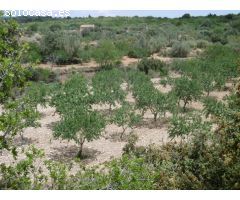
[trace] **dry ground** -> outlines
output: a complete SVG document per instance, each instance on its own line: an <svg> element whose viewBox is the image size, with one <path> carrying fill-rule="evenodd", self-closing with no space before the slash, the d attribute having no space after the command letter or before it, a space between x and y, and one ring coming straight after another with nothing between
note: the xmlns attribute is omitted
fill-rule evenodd
<svg viewBox="0 0 240 200"><path fill-rule="evenodd" d="M15 142L20 149L30 144L34 144L36 147L44 150L47 159L66 162L73 161L78 151L78 149L75 143L71 141L62 141L53 137L52 130L52 126L60 119L57 113L54 116L55 109L51 107L44 108L40 107L39 108L41 115L40 121L41 126L37 128L27 128L23 131L24 139L23 141L20 136L16 138ZM88 166L92 166L96 164L103 163L112 159L120 157L122 153L122 149L126 143L126 141L119 141L119 136L120 128L113 124L106 126L105 132L101 138L92 142L87 142L84 147L84 151L85 159L79 162L86 164ZM156 144L160 145L170 140L168 137L166 119L161 120L156 124L154 124L152 115L148 110L144 116L144 120L141 125L134 129L134 132L138 137L137 145L146 146L152 144ZM164 87L159 84L160 78L156 78L152 80L156 88L163 92L169 92L172 88L169 86ZM10 163L13 161L11 156L4 152L0 157L0 162ZM215 91L210 94L210 95L215 97L221 99L228 94L228 91L219 92ZM193 102L187 107L201 110L202 106L200 102ZM108 108L106 105L95 105L93 109L104 110ZM134 99L130 92L127 96L127 101L134 103ZM126 83L121 86L126 89ZM169 117L170 113L167 113L167 117ZM78 164L74 167L77 169ZM176 77L176 74L172 75Z"/></svg>

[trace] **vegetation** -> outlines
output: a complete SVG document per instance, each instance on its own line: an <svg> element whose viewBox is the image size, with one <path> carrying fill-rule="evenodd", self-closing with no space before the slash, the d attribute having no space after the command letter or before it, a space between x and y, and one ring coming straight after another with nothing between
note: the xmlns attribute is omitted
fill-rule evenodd
<svg viewBox="0 0 240 200"><path fill-rule="evenodd" d="M136 124L140 122L141 118L141 116L135 113L135 111L132 106L126 103L122 105L122 107L116 110L111 120L112 122L121 127L122 127L122 131L120 135L120 139L123 139L123 136L127 129L129 128L133 129Z"/></svg>
<svg viewBox="0 0 240 200"><path fill-rule="evenodd" d="M186 14L178 19L144 18L132 17L127 20L121 17L113 18L57 19L45 18L15 18L24 23L20 25L24 35L30 38L37 34L41 34L41 40L26 45L26 41L20 39L21 33L18 24L12 19L0 18L0 152L12 157L11 164L1 160L0 167L0 189L130 189L240 189L240 113L239 50L229 42L239 38L239 15L196 17ZM115 124L123 129L119 135L122 140L125 132L139 124L144 126L144 115L145 111L151 111L154 122L158 120L169 135L169 140L160 144L145 146L139 146L137 130L127 136L127 142L120 157L92 167L85 166L83 161L86 157L84 146L86 142L91 142L100 138L99 142L108 139L100 137L106 133L106 124ZM56 140L61 139L75 142L77 146L76 156L82 160L66 162L49 159L43 152L32 145L32 141L27 144L17 144L16 141L26 128L40 126L39 121L42 117L38 106L50 106L56 110L59 120L50 127ZM103 67L90 78L76 71L59 83L56 73L51 70L28 66L33 63L50 61L55 64L79 63L83 60L93 58ZM131 70L122 66L118 68L105 66L115 66L115 62L124 55L142 58ZM171 55L177 59L170 64L148 57L153 53L159 53L170 48ZM80 34L74 29L84 22L96 24L96 29ZM194 58L181 60L176 57L187 57L191 48L197 48L202 48L202 53ZM217 90L226 90L230 95L218 101L211 93ZM193 100L203 105L203 110L185 109ZM161 84L171 89L164 92L158 88L159 84L151 77L153 72ZM106 112L95 107L107 104L112 112ZM179 112L178 106L182 101L184 112ZM167 117L165 124L160 121L160 117ZM78 169L74 172L71 171L71 163ZM228 82L232 83L231 90L226 86ZM133 97L132 102L127 98L130 93ZM143 136L150 128L145 126ZM199 43L206 40L207 45ZM160 42L155 43L159 38L162 38Z"/></svg>
<svg viewBox="0 0 240 200"><path fill-rule="evenodd" d="M122 82L123 84L123 77L121 73L116 69L112 69L114 70L110 70L102 71L98 73L93 77L92 81L93 91L95 102L96 103L108 104L109 106L109 110L111 110L113 105L114 106L116 105L116 103L120 103L124 101L125 97L125 93L120 86Z"/></svg>
<svg viewBox="0 0 240 200"><path fill-rule="evenodd" d="M159 71L161 75L167 75L168 70L167 72L166 64L159 60L157 60L152 58L148 59L147 58L143 58L138 64L137 67L138 69L146 74L149 74L149 71L152 70L156 72L157 71Z"/></svg>
<svg viewBox="0 0 240 200"><path fill-rule="evenodd" d="M182 77L177 79L176 78L173 90L174 94L178 97L178 105L180 104L180 100L184 101L183 102L183 108L185 112L186 110L186 105L190 103L191 101L199 99L199 98L201 95L201 88L196 81L190 79L186 77Z"/></svg>

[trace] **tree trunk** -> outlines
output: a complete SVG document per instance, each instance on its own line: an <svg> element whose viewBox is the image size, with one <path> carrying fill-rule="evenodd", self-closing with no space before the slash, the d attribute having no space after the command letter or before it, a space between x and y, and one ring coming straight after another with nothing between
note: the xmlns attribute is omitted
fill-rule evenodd
<svg viewBox="0 0 240 200"><path fill-rule="evenodd" d="M123 136L126 130L126 128L123 128L123 130L120 136L121 141L123 138Z"/></svg>
<svg viewBox="0 0 240 200"><path fill-rule="evenodd" d="M80 147L79 151L77 155L78 158L82 158L83 146L85 139L82 139L80 142Z"/></svg>
<svg viewBox="0 0 240 200"><path fill-rule="evenodd" d="M209 97L210 93L210 91L207 91L207 97Z"/></svg>
<svg viewBox="0 0 240 200"><path fill-rule="evenodd" d="M154 113L154 122L158 121L157 120L157 114L159 113Z"/></svg>
<svg viewBox="0 0 240 200"><path fill-rule="evenodd" d="M186 107L187 103L188 102L184 101L183 111L186 112Z"/></svg>

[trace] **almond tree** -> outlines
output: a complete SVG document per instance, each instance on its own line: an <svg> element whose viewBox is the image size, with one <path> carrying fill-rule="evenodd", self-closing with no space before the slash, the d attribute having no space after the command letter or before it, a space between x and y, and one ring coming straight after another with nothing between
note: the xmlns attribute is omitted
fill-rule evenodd
<svg viewBox="0 0 240 200"><path fill-rule="evenodd" d="M121 72L121 71L114 69L112 70L108 70L99 72L94 76L92 80L93 92L93 96L95 103L105 103L109 105L109 110L111 110L112 106L116 106L116 102L120 103L124 101L126 95L124 91L121 87L121 83L123 83L123 76Z"/></svg>
<svg viewBox="0 0 240 200"><path fill-rule="evenodd" d="M77 157L82 158L83 146L86 141L90 142L91 141L100 137L101 133L105 127L105 121L103 117L95 111L87 111L79 107L77 107L77 108L61 116L61 120L54 127L54 135L55 137L75 141L78 146L79 144L79 150L77 156Z"/></svg>
<svg viewBox="0 0 240 200"><path fill-rule="evenodd" d="M192 101L199 99L202 93L201 88L197 81L192 80L185 76L177 79L176 79L173 87L173 91L178 98L178 104L180 104L180 100L182 100L184 104L183 106L183 110L186 111L186 105L190 103Z"/></svg>
<svg viewBox="0 0 240 200"><path fill-rule="evenodd" d="M117 109L112 117L111 122L112 122L121 127L122 127L122 131L120 135L120 139L122 139L125 132L128 128L133 129L136 124L140 122L141 118L141 116L135 113L134 107L130 105L126 103L125 103L118 109Z"/></svg>

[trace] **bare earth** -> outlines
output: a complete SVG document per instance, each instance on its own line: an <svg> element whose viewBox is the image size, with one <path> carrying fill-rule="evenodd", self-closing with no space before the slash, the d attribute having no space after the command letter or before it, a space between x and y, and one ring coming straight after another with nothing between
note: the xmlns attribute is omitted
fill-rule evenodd
<svg viewBox="0 0 240 200"><path fill-rule="evenodd" d="M71 141L63 141L54 138L51 129L54 123L60 120L58 114L54 115L55 109L51 107L44 108L39 106L39 110L42 116L40 121L41 127L35 128L26 128L23 133L24 139L23 141L20 136L16 138L15 142L20 149L30 144L34 144L36 147L44 150L47 159L58 161L69 162L73 161L78 151L78 149L75 143ZM121 141L118 139L121 128L113 124L109 124L106 128L101 138L92 142L87 142L84 147L84 154L87 157L80 162L88 166L91 166L111 160L113 158L117 158L121 156L123 148L127 141ZM162 144L170 140L167 133L167 126L166 119L161 120L156 124L154 124L152 115L148 110L144 116L144 120L141 125L134 129L134 134L138 135L138 140L137 145L146 146L153 144ZM164 87L159 84L159 77L152 80L156 88L163 92L169 92L172 88L169 86ZM0 157L1 162L8 163L10 164L13 160L6 152L4 152ZM229 92L219 92L215 91L210 94L218 99L222 99ZM200 110L203 108L201 102L193 102L187 107ZM104 110L109 107L106 105L94 105L92 109L100 110ZM127 96L127 101L131 102L135 101L130 92ZM171 113L167 113L166 118L170 117ZM126 89L126 83L121 86ZM75 169L77 170L78 163L76 164ZM130 134L128 130L126 135Z"/></svg>

